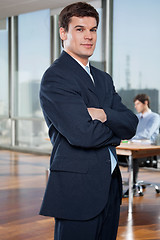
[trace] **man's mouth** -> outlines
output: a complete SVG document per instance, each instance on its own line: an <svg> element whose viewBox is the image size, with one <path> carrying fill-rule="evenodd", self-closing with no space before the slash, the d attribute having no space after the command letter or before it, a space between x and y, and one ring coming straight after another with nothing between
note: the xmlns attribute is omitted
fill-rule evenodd
<svg viewBox="0 0 160 240"><path fill-rule="evenodd" d="M80 44L86 48L92 48L93 44L87 43L85 44Z"/></svg>

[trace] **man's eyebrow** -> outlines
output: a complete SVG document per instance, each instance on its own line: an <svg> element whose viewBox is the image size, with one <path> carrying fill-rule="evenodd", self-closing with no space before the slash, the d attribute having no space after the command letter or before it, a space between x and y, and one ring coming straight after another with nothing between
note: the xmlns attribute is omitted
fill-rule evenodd
<svg viewBox="0 0 160 240"><path fill-rule="evenodd" d="M77 25L73 28L84 27L83 25L82 25Z"/></svg>
<svg viewBox="0 0 160 240"><path fill-rule="evenodd" d="M83 28L86 26L81 25L76 25L74 28L84 27ZM92 29L96 28L97 30L97 26L95 26L90 29Z"/></svg>

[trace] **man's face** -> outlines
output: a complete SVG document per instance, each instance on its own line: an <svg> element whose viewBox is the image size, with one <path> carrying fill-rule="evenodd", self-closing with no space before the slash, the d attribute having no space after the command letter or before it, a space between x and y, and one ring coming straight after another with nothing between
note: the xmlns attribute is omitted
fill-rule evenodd
<svg viewBox="0 0 160 240"><path fill-rule="evenodd" d="M88 59L93 53L95 48L97 37L97 23L95 18L91 17L74 17L76 16L72 17L68 27L68 32L65 31L64 28L60 28L60 36L63 41L64 45L64 50L73 57L80 61L85 65L87 64L88 60Z"/></svg>
<svg viewBox="0 0 160 240"><path fill-rule="evenodd" d="M138 113L144 113L146 109L147 103L144 104L138 100L137 100L133 103L135 104L135 108Z"/></svg>

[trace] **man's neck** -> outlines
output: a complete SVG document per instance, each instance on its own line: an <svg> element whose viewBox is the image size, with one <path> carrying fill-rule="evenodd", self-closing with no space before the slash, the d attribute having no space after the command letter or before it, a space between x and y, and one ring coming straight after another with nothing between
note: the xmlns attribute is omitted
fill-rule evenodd
<svg viewBox="0 0 160 240"><path fill-rule="evenodd" d="M150 108L147 107L147 108L143 110L144 111L140 113L144 114L148 112L150 112Z"/></svg>
<svg viewBox="0 0 160 240"><path fill-rule="evenodd" d="M80 62L82 63L80 64L84 64L82 65L86 66L88 62L88 57L84 58L80 57L81 56L76 55L69 51L64 49L64 51L65 51L72 57Z"/></svg>

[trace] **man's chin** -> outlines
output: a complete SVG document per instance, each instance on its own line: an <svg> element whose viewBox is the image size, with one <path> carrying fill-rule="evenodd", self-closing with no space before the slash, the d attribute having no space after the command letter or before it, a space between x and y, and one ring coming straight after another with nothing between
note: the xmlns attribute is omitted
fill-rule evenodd
<svg viewBox="0 0 160 240"><path fill-rule="evenodd" d="M85 53L81 55L81 57L86 59L92 56L93 55L93 51L92 53Z"/></svg>

